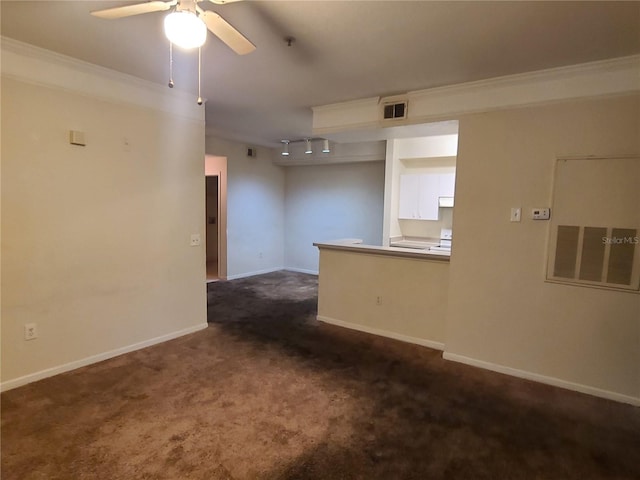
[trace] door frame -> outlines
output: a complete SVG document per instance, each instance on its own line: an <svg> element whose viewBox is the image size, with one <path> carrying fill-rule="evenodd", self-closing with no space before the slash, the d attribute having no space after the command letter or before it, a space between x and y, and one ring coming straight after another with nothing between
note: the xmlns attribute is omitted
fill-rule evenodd
<svg viewBox="0 0 640 480"><path fill-rule="evenodd" d="M214 176L218 176L218 212L217 216L218 228L218 275L221 280L227 280L227 157L223 156L205 155L205 177ZM205 205L205 263L206 261L206 203ZM205 203L206 201L206 186L205 188Z"/></svg>

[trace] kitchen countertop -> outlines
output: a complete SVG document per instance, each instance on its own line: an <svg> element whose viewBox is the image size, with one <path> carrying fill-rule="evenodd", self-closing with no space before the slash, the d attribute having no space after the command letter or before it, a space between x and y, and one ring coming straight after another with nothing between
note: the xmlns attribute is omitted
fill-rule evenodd
<svg viewBox="0 0 640 480"><path fill-rule="evenodd" d="M440 242L435 239L426 239L422 240L402 238L398 240L391 239L390 246L395 247L407 248L418 249L428 249L431 247L438 246Z"/></svg>
<svg viewBox="0 0 640 480"><path fill-rule="evenodd" d="M450 262L450 252L436 251L430 251L426 245L425 248L410 248L398 246L376 246L363 244L361 239L340 239L323 242L314 242L314 245L320 249L326 249L339 250L397 257L446 262ZM437 243L432 244L437 246Z"/></svg>

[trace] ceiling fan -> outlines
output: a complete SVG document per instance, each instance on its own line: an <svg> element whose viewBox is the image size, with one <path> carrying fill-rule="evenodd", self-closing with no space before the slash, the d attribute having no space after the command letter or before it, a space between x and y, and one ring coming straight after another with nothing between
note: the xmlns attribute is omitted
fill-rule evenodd
<svg viewBox="0 0 640 480"><path fill-rule="evenodd" d="M257 48L252 43L218 14L212 11L204 10L197 4L205 0L170 0L168 1L153 1L100 10L92 11L91 15L106 19L115 19L147 13L170 10L175 7L174 11L165 17L165 33L171 42L184 48L194 48L199 47L204 43L208 29L235 52L241 56L250 53ZM215 4L221 5L241 0L207 0Z"/></svg>

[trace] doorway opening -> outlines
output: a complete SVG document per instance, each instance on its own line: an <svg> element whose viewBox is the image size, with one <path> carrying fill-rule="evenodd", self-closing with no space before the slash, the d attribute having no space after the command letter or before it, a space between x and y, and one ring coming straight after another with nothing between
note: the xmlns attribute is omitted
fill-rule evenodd
<svg viewBox="0 0 640 480"><path fill-rule="evenodd" d="M219 272L219 253L218 249L219 237L219 175L205 176L206 184L205 190L206 192L206 276L207 282L212 282L220 279Z"/></svg>
<svg viewBox="0 0 640 480"><path fill-rule="evenodd" d="M206 279L207 283L227 279L226 212L226 186L227 158L209 155L205 155L205 211Z"/></svg>

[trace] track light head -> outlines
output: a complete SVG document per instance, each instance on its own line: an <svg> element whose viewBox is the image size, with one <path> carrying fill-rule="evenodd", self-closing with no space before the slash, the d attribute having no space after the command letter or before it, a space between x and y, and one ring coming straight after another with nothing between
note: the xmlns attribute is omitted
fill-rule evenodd
<svg viewBox="0 0 640 480"><path fill-rule="evenodd" d="M288 151L289 143L290 143L289 140L281 140L281 141L283 144L283 149L281 153L282 156L288 156L289 154L289 149Z"/></svg>

